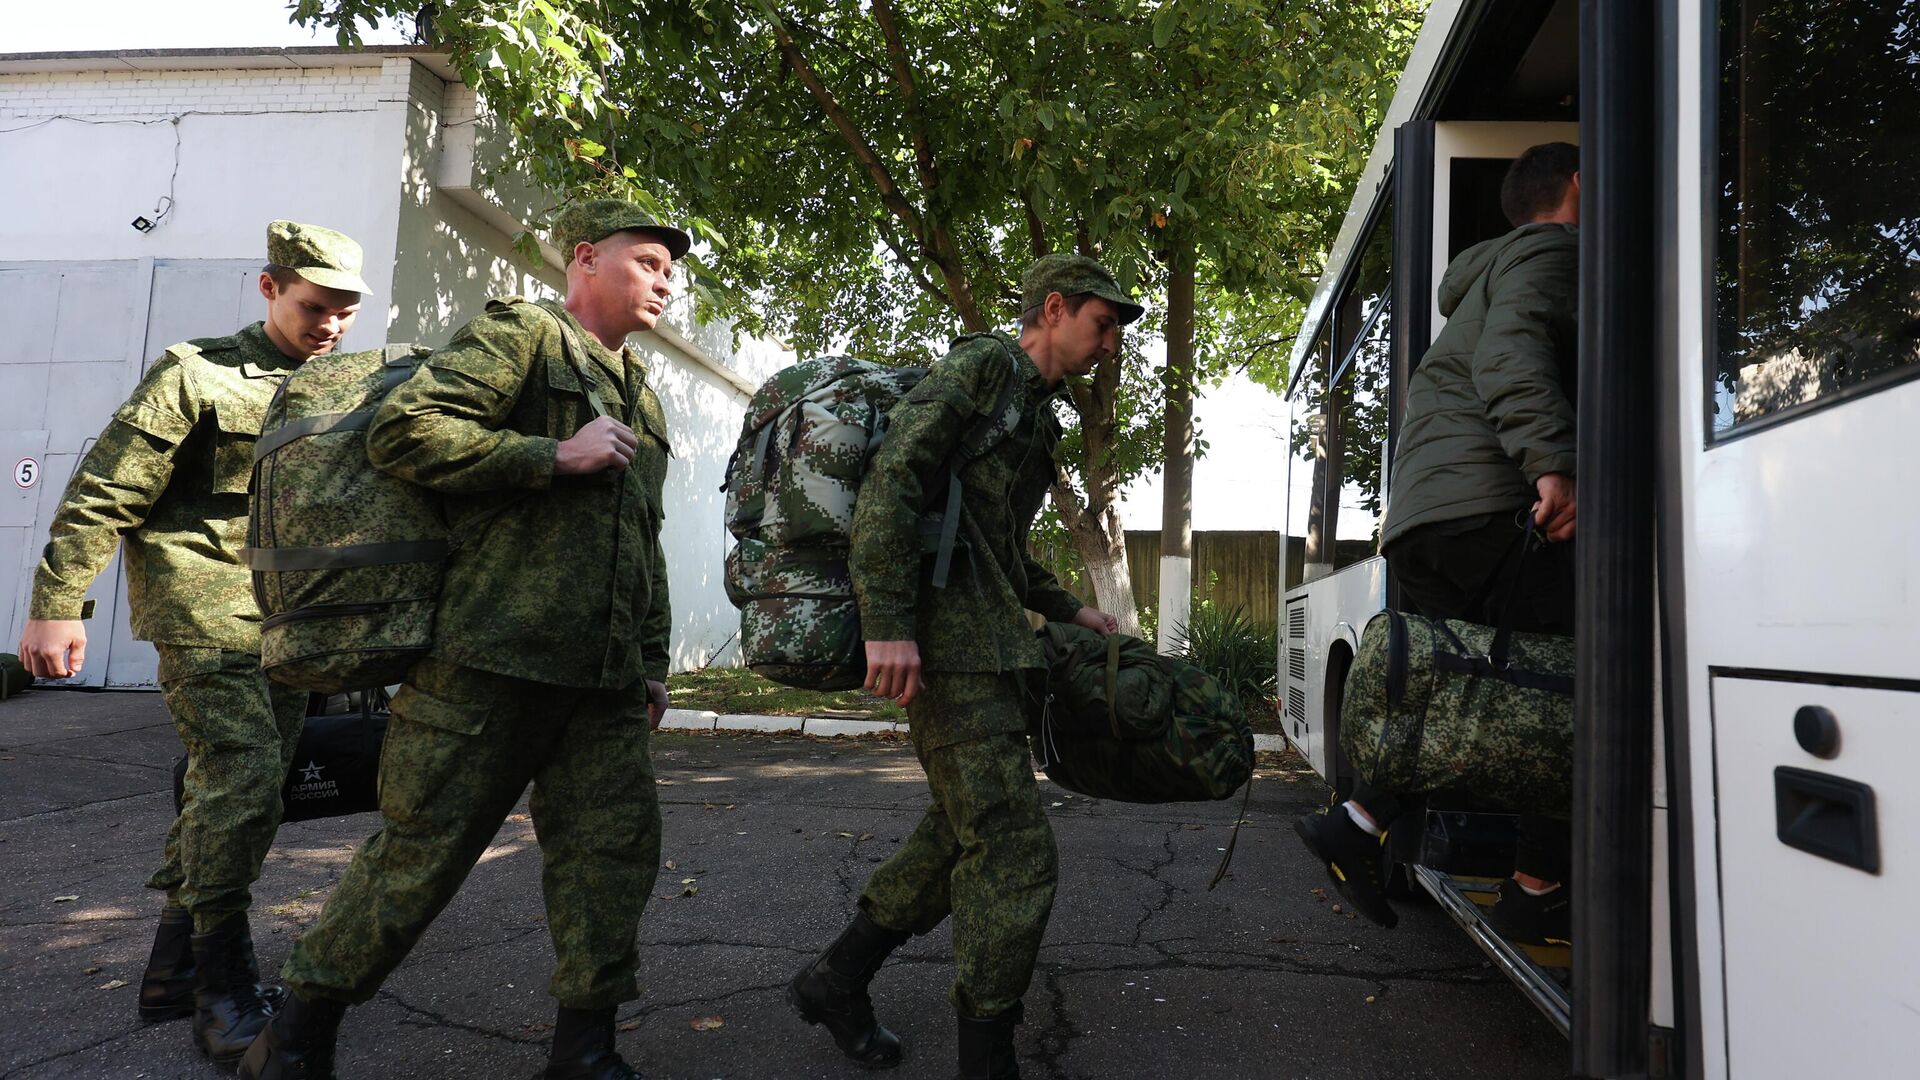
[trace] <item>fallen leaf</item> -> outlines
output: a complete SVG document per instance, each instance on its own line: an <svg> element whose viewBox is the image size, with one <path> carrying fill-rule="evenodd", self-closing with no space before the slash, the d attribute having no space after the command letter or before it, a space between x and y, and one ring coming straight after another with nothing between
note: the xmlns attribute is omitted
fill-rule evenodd
<svg viewBox="0 0 1920 1080"><path fill-rule="evenodd" d="M694 1031L707 1031L716 1030L724 1026L724 1019L719 1016L701 1016L690 1019L689 1026Z"/></svg>
<svg viewBox="0 0 1920 1080"><path fill-rule="evenodd" d="M874 839L874 834L870 832L861 833L857 839L862 842Z"/></svg>
<svg viewBox="0 0 1920 1080"><path fill-rule="evenodd" d="M686 885L697 883L697 878L691 877L681 879L681 884Z"/></svg>
<svg viewBox="0 0 1920 1080"><path fill-rule="evenodd" d="M1370 1005L1376 1003L1376 996L1372 995L1368 995L1365 999L1365 1003Z"/></svg>
<svg viewBox="0 0 1920 1080"><path fill-rule="evenodd" d="M1325 888L1321 887L1314 887L1309 891L1316 899L1323 900L1327 899L1328 894Z"/></svg>
<svg viewBox="0 0 1920 1080"><path fill-rule="evenodd" d="M631 1032L639 1029L642 1025L642 1020L636 1019L617 1025L617 1030L623 1032Z"/></svg>
<svg viewBox="0 0 1920 1080"><path fill-rule="evenodd" d="M1201 831L1204 827L1203 825L1190 823L1182 825L1183 831Z"/></svg>
<svg viewBox="0 0 1920 1080"><path fill-rule="evenodd" d="M838 836L845 838L852 838L855 836L850 832L846 832L842 831L837 833Z"/></svg>
<svg viewBox="0 0 1920 1080"><path fill-rule="evenodd" d="M101 970L101 968L97 966L89 967L84 970L83 974L90 975L98 974Z"/></svg>
<svg viewBox="0 0 1920 1080"><path fill-rule="evenodd" d="M58 903L77 901L80 897L77 893L72 895L65 895L55 896L52 901Z"/></svg>
<svg viewBox="0 0 1920 1080"><path fill-rule="evenodd" d="M682 897L690 897L697 896L698 891L697 886L693 886L689 885L683 890Z"/></svg>
<svg viewBox="0 0 1920 1080"><path fill-rule="evenodd" d="M545 1022L529 1022L523 1025L523 1029L535 1033L543 1033L552 1030L555 1025Z"/></svg>
<svg viewBox="0 0 1920 1080"><path fill-rule="evenodd" d="M107 991L119 989L130 985L126 980L118 979L114 979L104 984L100 985L97 989Z"/></svg>
<svg viewBox="0 0 1920 1080"><path fill-rule="evenodd" d="M1335 903L1331 909L1332 913L1337 914L1343 914L1343 909L1342 905Z"/></svg>
<svg viewBox="0 0 1920 1080"><path fill-rule="evenodd" d="M678 869L676 860L667 860L664 865L667 870L673 871Z"/></svg>

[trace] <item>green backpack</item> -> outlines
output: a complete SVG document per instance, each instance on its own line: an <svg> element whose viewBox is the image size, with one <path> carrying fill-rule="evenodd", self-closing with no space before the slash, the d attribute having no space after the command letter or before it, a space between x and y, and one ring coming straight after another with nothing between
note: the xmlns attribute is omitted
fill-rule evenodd
<svg viewBox="0 0 1920 1080"><path fill-rule="evenodd" d="M247 554L262 615L262 667L274 681L315 692L338 693L398 683L432 645L434 617L448 555L457 543L438 493L375 470L366 456L365 431L385 395L412 376L431 349L402 343L383 350L314 357L288 376L269 404L256 448ZM566 361L578 372L587 353L552 302L511 297L488 301L488 311L528 302L548 312L560 326ZM599 396L588 390L588 403L598 415L607 415ZM462 534L484 527L485 519L460 522Z"/></svg>
<svg viewBox="0 0 1920 1080"><path fill-rule="evenodd" d="M1254 762L1254 741L1238 701L1221 682L1194 665L1157 654L1141 640L1120 634L1104 635L1073 624L1049 623L1039 632L1047 663L1045 708L1032 733L1043 771L1062 786L1092 797L1146 803L1226 799L1250 781Z"/></svg>
<svg viewBox="0 0 1920 1080"><path fill-rule="evenodd" d="M431 645L434 614L450 539L436 494L373 469L366 456L365 430L386 394L413 375L428 349L395 344L383 350L326 355L310 359L288 377L270 401L255 452L247 553L262 619L261 666L275 681L310 691L334 693L399 682Z"/></svg>
<svg viewBox="0 0 1920 1080"><path fill-rule="evenodd" d="M886 415L925 375L927 369L893 367L855 358L831 356L797 363L773 375L754 394L724 482L726 526L737 542L724 561L727 597L741 610L741 642L746 665L760 675L786 685L821 691L853 689L865 681L865 657L848 557L853 513L861 480L886 431ZM969 431L951 465L944 507L921 521L923 548L934 557L934 585L944 588L958 540L961 470L1007 435L1019 419L1016 394L1020 384L1015 367L995 407Z"/></svg>

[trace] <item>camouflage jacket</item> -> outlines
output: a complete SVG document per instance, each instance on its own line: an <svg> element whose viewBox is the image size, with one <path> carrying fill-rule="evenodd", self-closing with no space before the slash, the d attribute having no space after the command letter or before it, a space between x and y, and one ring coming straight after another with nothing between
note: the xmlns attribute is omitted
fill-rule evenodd
<svg viewBox="0 0 1920 1080"><path fill-rule="evenodd" d="M241 552L245 544L253 449L267 402L298 362L282 354L258 322L230 337L199 339L171 347L156 361L80 462L51 524L49 539L35 574L30 618L75 620L92 614L84 595L124 538L131 624L138 638L169 644L258 652L260 616Z"/></svg>
<svg viewBox="0 0 1920 1080"><path fill-rule="evenodd" d="M642 678L664 679L668 666L669 603L665 561L660 542L663 484L670 450L662 408L631 348L610 352L557 303L494 301L384 401L368 430L368 454L377 468L444 494L455 543L436 616L434 657L482 670L554 685L584 688L625 688ZM631 467L622 473L555 477L556 446L594 418L582 374L613 416L629 424L641 439ZM576 355L571 364L563 347L562 322Z"/></svg>
<svg viewBox="0 0 1920 1080"><path fill-rule="evenodd" d="M1034 610L1050 620L1070 621L1082 605L1027 553L1027 535L1055 474L1053 454L1062 432L1052 410L1053 389L1013 338L999 334L962 340L890 411L888 432L862 483L854 513L850 566L860 607L862 634L868 640L917 640L926 671L1005 672L1045 666L1042 652L1022 608ZM953 454L980 415L991 412L1016 369L1023 385L1012 401L1017 417L1010 432L962 471L962 520L949 583L935 590L920 526L925 511L942 509Z"/></svg>

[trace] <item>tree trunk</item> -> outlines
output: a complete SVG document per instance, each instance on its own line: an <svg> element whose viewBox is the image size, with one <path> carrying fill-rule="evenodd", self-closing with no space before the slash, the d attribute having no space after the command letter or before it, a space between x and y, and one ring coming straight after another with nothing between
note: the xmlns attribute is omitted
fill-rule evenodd
<svg viewBox="0 0 1920 1080"><path fill-rule="evenodd" d="M1089 510L1062 475L1052 486L1052 497L1085 568L1093 591L1092 605L1111 615L1119 622L1121 632L1135 636L1140 634L1139 618L1132 590L1124 533L1116 507L1110 503L1100 512Z"/></svg>
<svg viewBox="0 0 1920 1080"><path fill-rule="evenodd" d="M1195 260L1191 240L1182 236L1170 250L1166 342L1164 434L1163 441L1163 503L1161 528L1157 648L1162 653L1174 653L1184 641L1192 603L1192 483L1194 459L1193 409L1195 362L1194 320L1195 314Z"/></svg>

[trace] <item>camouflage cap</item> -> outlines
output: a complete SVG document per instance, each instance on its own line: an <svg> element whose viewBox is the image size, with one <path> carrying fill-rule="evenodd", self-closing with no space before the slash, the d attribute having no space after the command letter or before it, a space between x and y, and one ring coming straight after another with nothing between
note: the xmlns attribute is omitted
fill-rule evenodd
<svg viewBox="0 0 1920 1080"><path fill-rule="evenodd" d="M595 243L617 232L628 230L643 230L653 235L667 247L673 259L681 259L691 247L691 236L679 228L661 223L636 203L615 199L598 199L574 203L565 208L556 219L550 231L550 239L568 265L572 262L574 252L580 242Z"/></svg>
<svg viewBox="0 0 1920 1080"><path fill-rule="evenodd" d="M363 255L360 245L345 234L328 228L285 220L275 220L269 224L267 232L267 251L269 264L290 269L307 280L327 288L367 294L373 292L361 275Z"/></svg>
<svg viewBox="0 0 1920 1080"><path fill-rule="evenodd" d="M1021 280L1022 310L1029 311L1041 305L1051 293L1059 293L1064 297L1086 294L1096 296L1113 304L1119 310L1120 324L1125 325L1138 319L1145 310L1121 291L1112 275L1095 260L1078 254L1054 253L1036 260L1024 273Z"/></svg>

